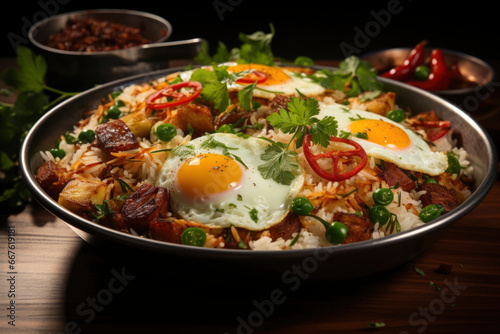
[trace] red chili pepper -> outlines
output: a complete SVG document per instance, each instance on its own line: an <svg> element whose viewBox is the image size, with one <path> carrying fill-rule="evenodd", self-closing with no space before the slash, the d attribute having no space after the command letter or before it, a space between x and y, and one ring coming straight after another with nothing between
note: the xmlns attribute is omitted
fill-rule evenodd
<svg viewBox="0 0 500 334"><path fill-rule="evenodd" d="M255 81L258 84L265 82L267 80L267 76L264 72L258 71L252 71L243 77L235 81L236 83L241 84L253 84Z"/></svg>
<svg viewBox="0 0 500 334"><path fill-rule="evenodd" d="M413 77L415 69L420 65L424 64L425 57L424 50L425 42L421 42L412 49L410 53L401 65L395 67L388 71L381 74L382 77L388 78L400 81L408 81Z"/></svg>
<svg viewBox="0 0 500 334"><path fill-rule="evenodd" d="M193 100L198 96L199 96L202 89L202 85L198 82L194 81L187 81L171 85L150 95L147 100L147 106L152 109L163 109L180 105L185 104ZM155 103L156 100L163 97L170 97L174 99L170 101L163 103ZM178 91L182 88L192 88L194 89L190 94L186 95Z"/></svg>
<svg viewBox="0 0 500 334"><path fill-rule="evenodd" d="M405 83L428 91L435 91L444 90L448 89L452 74L448 67L441 49L433 49L431 53L430 60L431 73L429 76L428 80L422 81L409 81Z"/></svg>
<svg viewBox="0 0 500 334"><path fill-rule="evenodd" d="M411 119L409 121L412 127L424 130L427 136L427 140L434 141L446 135L451 128L451 121L446 121L440 120L437 115L434 111L430 111L426 112L423 112L415 116Z"/></svg>
<svg viewBox="0 0 500 334"><path fill-rule="evenodd" d="M317 175L327 180L335 182L338 181L342 181L350 178L359 173L365 166L368 159L365 151L359 144L351 140L337 137L331 137L330 141L341 142L354 147L354 149L346 151L340 151L332 150L328 152L315 155L310 150L309 145L312 140L311 135L307 134L304 139L303 149L306 159L311 167ZM361 161L350 171L343 173L339 172L338 165L339 159L342 157L356 157L354 156L360 157ZM318 163L318 159L327 158L332 160L332 171L330 172L325 171Z"/></svg>
<svg viewBox="0 0 500 334"><path fill-rule="evenodd" d="M427 140L434 141L444 136L451 128L451 121L422 121L413 123L413 125L421 128L425 131L427 135Z"/></svg>

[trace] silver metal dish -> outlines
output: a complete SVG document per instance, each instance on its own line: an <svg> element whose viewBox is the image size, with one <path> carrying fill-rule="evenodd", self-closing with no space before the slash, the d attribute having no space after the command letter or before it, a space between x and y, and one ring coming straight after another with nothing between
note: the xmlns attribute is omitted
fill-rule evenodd
<svg viewBox="0 0 500 334"><path fill-rule="evenodd" d="M446 99L454 103L462 106L467 104L467 98L471 96L475 96L478 91L491 84L495 76L495 71L489 64L484 61L473 56L456 51L441 48L446 61L449 64L456 63L462 75L470 81L477 84L473 86L437 91L433 93ZM369 62L379 74L394 67L402 64L410 52L411 48L393 48L369 52L360 57ZM425 48L426 58L430 55L432 48Z"/></svg>
<svg viewBox="0 0 500 334"><path fill-rule="evenodd" d="M175 259L177 263L188 263L189 266L206 265L214 269L248 272L254 271L262 276L271 273L280 275L284 281L287 275L292 275L292 269L299 267L309 275L320 278L339 279L353 278L377 273L391 269L408 261L432 245L439 236L440 232L468 213L482 201L492 187L497 175L497 152L489 136L481 126L465 113L452 104L437 96L391 80L382 80L386 85L385 89L396 92L398 105L409 106L416 113L433 109L438 115L452 123L461 145L470 153L470 160L474 168L475 183L471 186L474 194L455 210L423 226L404 232L378 239L351 244L314 249L278 251L250 251L219 249L208 249L167 243L135 236L107 228L82 218L64 208L46 194L36 181L34 176L38 167L44 162L38 152L52 148L59 135L69 129L83 117L84 112L97 107L102 98L115 91L129 85L164 76L180 69L176 68L131 77L111 82L84 92L62 103L48 112L35 124L26 137L21 149L19 162L23 178L35 199L51 213L69 224L72 229L85 240L92 244L109 246L114 244L164 258L168 261Z"/></svg>
<svg viewBox="0 0 500 334"><path fill-rule="evenodd" d="M67 13L53 16L38 22L29 29L29 39L34 48L34 52L41 55L46 59L48 71L46 78L48 85L67 91L82 91L107 82L137 74L155 71L169 67L169 61L177 59L191 59L200 51L203 40L199 38L177 41L167 41L171 36L173 29L170 23L163 18L149 13L129 10L109 9L94 9ZM91 52L82 52L59 50L46 45L50 35L57 33L66 26L67 20L89 18L101 21L107 21L140 29L141 35L153 43L119 50Z"/></svg>

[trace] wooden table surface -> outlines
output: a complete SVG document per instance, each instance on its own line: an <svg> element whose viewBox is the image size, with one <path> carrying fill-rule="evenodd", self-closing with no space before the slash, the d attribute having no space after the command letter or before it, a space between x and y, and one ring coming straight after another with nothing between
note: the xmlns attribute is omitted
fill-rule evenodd
<svg viewBox="0 0 500 334"><path fill-rule="evenodd" d="M236 278L221 269L217 272L201 271L187 263L180 267L167 256L153 257L119 247L95 247L85 242L72 231L66 223L56 218L35 203L27 206L20 214L0 216L0 333L370 333L496 333L500 327L500 181L496 181L487 197L469 214L444 231L433 245L418 257L388 272L347 281L303 280L298 289L273 303L269 303L270 293L280 282L272 279L255 281ZM493 88L491 96L481 100L481 107L470 112L486 129L500 148L500 93ZM15 245L14 267L10 268L8 251L9 233ZM440 274L437 270L441 264L452 265L451 272ZM386 325L380 328L370 328L379 323Z"/></svg>

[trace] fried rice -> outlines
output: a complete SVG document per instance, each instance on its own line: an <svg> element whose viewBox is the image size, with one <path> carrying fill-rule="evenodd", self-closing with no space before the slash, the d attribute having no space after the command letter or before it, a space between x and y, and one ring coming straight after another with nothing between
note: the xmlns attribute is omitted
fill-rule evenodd
<svg viewBox="0 0 500 334"><path fill-rule="evenodd" d="M137 136L139 146L133 149L114 152L112 157L94 142L86 143L69 143L67 138L78 138L81 132L88 130L94 130L102 123L108 109L119 100L123 103L119 108L123 117L140 113L145 113L152 124L164 121L171 110L155 111L148 108L146 100L152 94L169 85L169 81L177 77L178 72L152 81L127 86L117 95L103 96L103 102L94 110L89 110L83 119L65 134L61 134L58 147L66 153L63 158L55 157L49 150L40 152L44 160L54 162L66 183L77 176L106 183L104 202L93 203L87 208L92 214L78 212L84 217L103 224L97 217L96 206L112 200L124 193L115 181L119 179L126 183L134 191L144 184L155 186L160 170L172 150L193 140L196 135L177 127L177 136L168 142L161 141L149 131L145 135ZM323 179L312 170L305 157L302 148L293 148L297 153L300 166L305 176L303 185L298 195L310 199L315 208L315 214L327 221L333 221L335 213L340 212L359 215L375 204L371 194L378 188L390 188L394 194L395 200L386 207L397 217L397 224L372 224L369 239L379 238L411 229L425 224L418 216L423 207L421 197L426 190L413 189L408 192L397 186L391 187L381 175L380 160L373 157L368 157L368 162L361 172L348 179L336 182ZM258 236L248 240L248 250L281 250L311 248L331 246L325 237L325 227L313 217L300 217L302 228L287 238L273 238L267 230L261 231ZM467 159L467 152L453 140L453 132L451 129L446 135L432 142L432 151L453 152L458 159L461 167L459 174L443 173L434 177L439 184L453 191L461 203L471 194L467 185L472 176L473 168ZM245 130L245 134L254 137L264 137L277 142L288 143L292 136L272 127L266 119L270 112L270 100L261 99L261 104L245 121L244 125L252 125ZM330 89L315 98L325 104L342 103L349 107L365 110L387 111L397 107L396 102L388 107L384 101L370 105L348 97L344 93ZM210 228L205 228L207 239L203 247L220 248L227 248L227 235L222 235ZM139 233L132 228L115 228L144 238L153 238L148 232ZM163 218L177 221L182 219L169 210ZM423 182L424 173L412 173L413 177ZM425 140L427 135L425 131L413 128ZM389 100L393 93L385 92L380 95ZM196 222L182 222L188 226L202 226ZM239 240L240 235L232 229L230 235ZM64 202L55 196L58 201L64 206ZM413 116L407 113L407 120ZM352 167L343 165L346 170Z"/></svg>

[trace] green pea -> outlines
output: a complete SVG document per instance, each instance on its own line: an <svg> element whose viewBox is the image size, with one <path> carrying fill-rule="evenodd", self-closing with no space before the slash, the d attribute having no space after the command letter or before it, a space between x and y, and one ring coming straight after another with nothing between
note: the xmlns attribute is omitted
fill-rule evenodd
<svg viewBox="0 0 500 334"><path fill-rule="evenodd" d="M64 150L58 148L54 148L50 150L50 152L54 158L60 158L60 159L64 158L66 154Z"/></svg>
<svg viewBox="0 0 500 334"><path fill-rule="evenodd" d="M126 105L124 101L120 100L115 100L115 101L114 105L118 107L124 107Z"/></svg>
<svg viewBox="0 0 500 334"><path fill-rule="evenodd" d="M107 117L113 119L118 119L120 117L121 113L120 109L116 106L113 106L109 108L107 112Z"/></svg>
<svg viewBox="0 0 500 334"><path fill-rule="evenodd" d="M427 178L425 181L425 183L429 183L438 184L438 181L436 179L432 178Z"/></svg>
<svg viewBox="0 0 500 334"><path fill-rule="evenodd" d="M326 229L325 236L328 242L335 245L337 244L341 244L345 239L347 235L348 231L348 230L347 226L342 223L336 221L336 222L331 223L329 227Z"/></svg>
<svg viewBox="0 0 500 334"><path fill-rule="evenodd" d="M317 216L311 214L314 208L313 204L311 202L308 198L304 197L297 197L292 200L291 207L291 211L297 215L308 216L312 217L316 219L324 225L325 229L325 237L327 241L334 245L342 243L347 235L348 230L347 226L339 222L335 222L329 223L323 219Z"/></svg>
<svg viewBox="0 0 500 334"><path fill-rule="evenodd" d="M313 211L314 207L310 200L308 198L304 197L297 197L292 200L291 207L291 211L294 213L298 215L308 215Z"/></svg>
<svg viewBox="0 0 500 334"><path fill-rule="evenodd" d="M314 66L314 62L311 58L304 56L299 56L294 60L294 64L298 66Z"/></svg>
<svg viewBox="0 0 500 334"><path fill-rule="evenodd" d="M435 219L440 217L442 213L444 213L445 210L443 206L438 204L431 204L426 206L421 210L419 214L419 218L425 223L429 222Z"/></svg>
<svg viewBox="0 0 500 334"><path fill-rule="evenodd" d="M395 122L402 122L406 117L405 113L403 110L397 109L393 109L387 113L386 117Z"/></svg>
<svg viewBox="0 0 500 334"><path fill-rule="evenodd" d="M114 91L116 92L112 92L110 95L112 99L115 99L121 94L123 93L120 91Z"/></svg>
<svg viewBox="0 0 500 334"><path fill-rule="evenodd" d="M181 240L182 244L186 245L197 246L201 247L204 246L206 239L206 234L201 228L195 227L190 227L183 231L181 235Z"/></svg>
<svg viewBox="0 0 500 334"><path fill-rule="evenodd" d="M369 215L370 219L374 224L379 223L381 227L382 226L386 224L389 220L390 216L390 212L389 211L385 206L377 204L377 205L372 206L369 211Z"/></svg>
<svg viewBox="0 0 500 334"><path fill-rule="evenodd" d="M372 197L375 203L381 205L386 205L391 204L394 198L394 195L391 189L385 188L378 188L373 192Z"/></svg>
<svg viewBox="0 0 500 334"><path fill-rule="evenodd" d="M161 140L165 142L168 142L174 138L177 134L177 130L173 124L169 123L161 123L156 129L157 137Z"/></svg>
<svg viewBox="0 0 500 334"><path fill-rule="evenodd" d="M420 65L415 69L414 74L416 80L424 81L428 79L431 72L429 66L424 65Z"/></svg>
<svg viewBox="0 0 500 334"><path fill-rule="evenodd" d="M89 129L90 130L85 130L79 133L78 138L80 142L85 143L89 143L93 142L96 136L95 132L94 131Z"/></svg>
<svg viewBox="0 0 500 334"><path fill-rule="evenodd" d="M219 133L235 133L235 131L233 127L231 125L227 124L224 124L218 128L217 131Z"/></svg>

